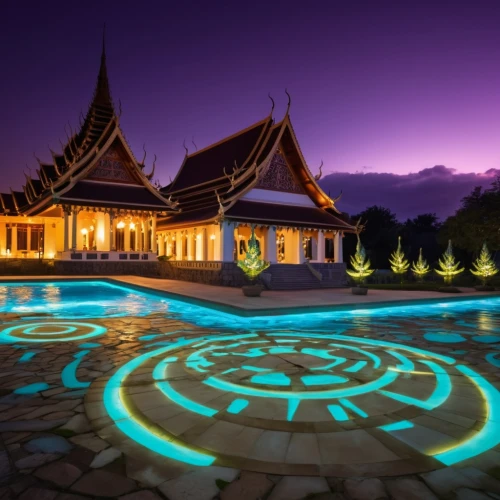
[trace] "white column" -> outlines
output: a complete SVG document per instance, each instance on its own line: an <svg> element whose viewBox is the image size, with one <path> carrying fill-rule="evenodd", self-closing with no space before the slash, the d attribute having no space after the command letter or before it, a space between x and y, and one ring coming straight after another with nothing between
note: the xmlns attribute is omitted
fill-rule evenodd
<svg viewBox="0 0 500 500"><path fill-rule="evenodd" d="M336 263L342 263L343 261L343 234L341 231L337 231L334 238L334 259Z"/></svg>
<svg viewBox="0 0 500 500"><path fill-rule="evenodd" d="M175 233L176 241L175 239L176 256L176 260L182 260L183 256L182 250L183 250L182 240L182 236L181 232L177 232Z"/></svg>
<svg viewBox="0 0 500 500"><path fill-rule="evenodd" d="M305 260L304 248L303 247L303 233L302 229L299 229L296 233L296 260L295 258L297 264L303 264Z"/></svg>
<svg viewBox="0 0 500 500"><path fill-rule="evenodd" d="M317 247L317 261L321 263L325 263L325 239L324 234L322 231L318 230Z"/></svg>
<svg viewBox="0 0 500 500"><path fill-rule="evenodd" d="M220 225L220 260L226 262L234 262L234 223L230 223L223 221Z"/></svg>
<svg viewBox="0 0 500 500"><path fill-rule="evenodd" d="M76 249L77 247L77 211L75 208L72 212L72 249Z"/></svg>
<svg viewBox="0 0 500 500"><path fill-rule="evenodd" d="M152 244L151 248L153 253L157 253L157 243L156 224L156 215L153 215L152 220Z"/></svg>
<svg viewBox="0 0 500 500"><path fill-rule="evenodd" d="M200 239L202 245L200 254L202 262L203 261L207 261L208 259L208 238L207 229L206 227L202 229L202 235Z"/></svg>
<svg viewBox="0 0 500 500"><path fill-rule="evenodd" d="M266 252L265 259L272 264L277 263L277 248L276 237L277 239L276 230L276 226L272 226L268 228L266 237L265 246Z"/></svg>
<svg viewBox="0 0 500 500"><path fill-rule="evenodd" d="M111 211L109 214L109 241L110 251L114 251L116 250L115 237L115 233L114 226L115 226L114 222L115 218L115 214Z"/></svg>
<svg viewBox="0 0 500 500"><path fill-rule="evenodd" d="M187 232L186 230L187 246L187 260L191 261L195 259L193 250L194 244L194 236L195 238L194 232L188 230Z"/></svg>
<svg viewBox="0 0 500 500"><path fill-rule="evenodd" d="M17 252L17 224L11 224L11 256L16 256Z"/></svg>
<svg viewBox="0 0 500 500"><path fill-rule="evenodd" d="M64 251L68 251L69 249L69 214L67 210L68 209L63 209L64 217Z"/></svg>

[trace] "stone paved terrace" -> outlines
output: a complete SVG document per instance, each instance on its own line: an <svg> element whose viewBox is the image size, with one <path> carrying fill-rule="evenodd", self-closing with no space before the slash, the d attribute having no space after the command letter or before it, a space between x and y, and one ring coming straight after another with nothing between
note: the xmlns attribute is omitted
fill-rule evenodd
<svg viewBox="0 0 500 500"><path fill-rule="evenodd" d="M309 330L274 328L225 329L203 328L162 313L131 317L66 320L45 315L1 314L1 336L10 340L0 345L0 498L76 500L94 498L193 500L264 500L467 499L500 499L500 400L495 400L500 391L500 323L498 312L481 313L476 324L467 316L445 315L439 322L434 318L381 317L377 321L339 320L328 329ZM300 305L348 304L352 297L345 290L319 290L300 295L294 292L270 292L264 308L280 307L288 295ZM202 299L214 298L214 287L133 277L120 279L142 286L152 285L178 294L187 293ZM457 447L486 432L486 442L473 442L484 450L462 461L452 454ZM218 300L241 307L249 301L222 289ZM369 298L387 302L398 299L398 294L375 293ZM185 462L166 457L174 453ZM389 385L378 387L384 379Z"/></svg>

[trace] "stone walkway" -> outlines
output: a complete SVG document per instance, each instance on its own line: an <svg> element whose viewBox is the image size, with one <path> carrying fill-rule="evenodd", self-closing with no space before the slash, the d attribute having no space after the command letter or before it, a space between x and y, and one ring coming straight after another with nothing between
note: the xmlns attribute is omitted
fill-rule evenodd
<svg viewBox="0 0 500 500"><path fill-rule="evenodd" d="M0 317L2 343L0 351L0 498L75 500L93 498L192 500L264 500L473 499L500 499L499 401L493 400L500 389L499 317L483 313L476 324L449 316L444 325L428 318L387 318L369 326L354 320L332 326L331 333L287 330L212 331L157 314L144 317L65 321L41 315L36 318L5 314ZM462 461L452 455L437 457L481 435L486 438L473 444L485 450Z"/></svg>

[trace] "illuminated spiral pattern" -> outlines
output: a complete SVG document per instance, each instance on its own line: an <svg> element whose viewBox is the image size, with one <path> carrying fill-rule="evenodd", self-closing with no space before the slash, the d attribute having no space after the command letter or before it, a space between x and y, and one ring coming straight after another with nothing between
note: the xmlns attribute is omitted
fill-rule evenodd
<svg viewBox="0 0 500 500"><path fill-rule="evenodd" d="M141 355L121 367L109 380L102 395L106 411L120 431L141 445L164 456L196 465L231 464L257 470L274 470L272 460L260 457L253 451L235 456L227 447L239 440L230 433L244 429L248 434L256 430L282 435L298 436L297 441L315 433L320 447L331 441L338 444L341 434L361 432L373 453L383 455L381 461L400 458L363 430L372 428L415 449L415 456L432 456L444 465L451 465L484 452L500 443L500 392L476 371L448 356L393 342L337 334L280 332L263 334L252 333L198 338L178 338L170 344ZM458 380L462 391L467 385L470 406L486 413L481 417L485 424L474 433L464 427L462 439L451 438L431 445L420 438L427 416L435 410L454 413L454 384ZM355 463L364 463L365 450L356 448L354 437L349 437L351 458L341 457L342 462L336 462L335 454L322 454L320 466L329 466L351 460ZM209 431L200 438L198 433L189 433L189 425L220 428L218 438L208 439ZM134 389L149 383L145 394Z"/></svg>
<svg viewBox="0 0 500 500"><path fill-rule="evenodd" d="M102 335L108 330L105 327L91 323L64 321L52 321L48 322L42 322L22 324L7 327L0 331L0 343L13 343L26 342L33 343L56 342L65 342L78 341Z"/></svg>

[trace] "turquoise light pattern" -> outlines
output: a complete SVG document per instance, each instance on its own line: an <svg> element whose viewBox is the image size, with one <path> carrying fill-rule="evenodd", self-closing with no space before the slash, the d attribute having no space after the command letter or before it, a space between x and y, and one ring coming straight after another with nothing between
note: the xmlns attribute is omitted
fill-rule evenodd
<svg viewBox="0 0 500 500"><path fill-rule="evenodd" d="M50 387L47 383L41 382L37 383L35 383L18 388L14 390L14 394L23 395L32 395L46 390Z"/></svg>
<svg viewBox="0 0 500 500"><path fill-rule="evenodd" d="M379 426L379 429L389 432L398 431L413 428L414 424L410 421L404 420L405 421L401 421L381 426Z"/></svg>
<svg viewBox="0 0 500 500"><path fill-rule="evenodd" d="M480 336L476 336L472 337L472 340L481 343L485 343L489 344L496 343L500 342L500 336L496 335L482 335Z"/></svg>
<svg viewBox="0 0 500 500"><path fill-rule="evenodd" d="M340 421L345 421L349 420L349 418L347 414L343 408L341 406L337 405L327 405L327 408L335 420Z"/></svg>
<svg viewBox="0 0 500 500"><path fill-rule="evenodd" d="M308 375L301 377L301 380L305 386L327 385L334 384L346 383L349 379L343 376L324 374L326 375Z"/></svg>
<svg viewBox="0 0 500 500"><path fill-rule="evenodd" d="M258 384L268 385L285 386L290 386L291 382L290 378L283 373L278 372L276 373L267 373L263 374L255 375L251 378L251 382Z"/></svg>
<svg viewBox="0 0 500 500"><path fill-rule="evenodd" d="M134 419L122 397L121 388L132 373L147 360L193 343L194 339L190 341L182 339L169 346L161 348L139 356L120 367L110 379L104 389L104 403L106 410L117 426L124 434L151 450L169 458L194 465L203 466L211 465L215 461L215 457L207 453L201 453L191 449L173 440L173 436L167 437L158 435L146 427L139 421Z"/></svg>
<svg viewBox="0 0 500 500"><path fill-rule="evenodd" d="M61 378L65 387L72 389L84 389L90 387L90 382L82 382L78 380L76 376L76 372L80 363L82 358L90 352L90 350L81 350L72 356L77 359L66 365L61 373Z"/></svg>
<svg viewBox="0 0 500 500"><path fill-rule="evenodd" d="M240 412L248 406L249 402L248 400L242 399L235 399L229 406L227 410L229 413L236 414L240 413Z"/></svg>
<svg viewBox="0 0 500 500"><path fill-rule="evenodd" d="M434 457L449 466L461 461L474 457L500 444L500 434L498 426L500 422L500 393L494 386L472 369L463 365L459 365L455 368L471 379L469 380L476 385L482 394L488 409L488 415L484 426L472 437L468 440L447 451L435 454Z"/></svg>
<svg viewBox="0 0 500 500"><path fill-rule="evenodd" d="M488 353L485 357L485 358L489 363L497 368L500 368L500 353Z"/></svg>
<svg viewBox="0 0 500 500"><path fill-rule="evenodd" d="M353 403L350 401L346 399L342 398L343 399L339 399L339 402L354 413L363 418L367 418L368 414Z"/></svg>
<svg viewBox="0 0 500 500"><path fill-rule="evenodd" d="M448 333L425 333L424 336L425 339L432 342L449 343L458 343L463 342L467 339L460 334Z"/></svg>
<svg viewBox="0 0 500 500"><path fill-rule="evenodd" d="M411 405L417 406L427 410L431 410L443 404L448 398L451 393L452 387L450 378L446 371L438 364L428 360L421 360L420 362L429 366L434 371L436 378L436 386L432 394L428 399L424 401L408 396L389 391L381 390L380 393L398 401Z"/></svg>
<svg viewBox="0 0 500 500"><path fill-rule="evenodd" d="M166 456L190 463L211 464L215 457L188 448L170 436L159 436L142 424L140 418L131 414L120 388L146 360L157 358L157 363L152 369L152 377L159 392L171 403L207 419L222 418L219 414L222 406L209 403L222 395L228 394L239 395L226 408L228 414L237 415L242 412L250 416L255 397L286 401L287 408L283 417L290 422L296 421L299 406L322 401L333 419L339 422L371 417L357 397L373 393L430 411L443 405L451 395L453 388L449 370L456 370L468 376L479 389L490 408L500 407L498 391L477 374L473 375L462 365L457 366L454 358L415 347L377 339L325 333L274 332L266 334L246 333L223 336L219 334L193 339L180 338L163 347L141 355L124 366L111 378L105 390L105 405L108 413L122 431L143 445ZM500 441L492 436L497 426L498 415L490 413L488 421L475 437L435 457L444 463L452 464L490 448ZM198 383L214 390L212 395L207 392L202 401L196 401L195 392L189 398L182 393L182 384L176 385L180 365L187 371L202 372L202 376L197 377ZM422 373L428 374L430 395L424 400L394 389L392 384L401 377L408 380L409 388L413 377L423 377ZM410 430L414 424L405 420L378 427L398 438L398 431ZM290 359L290 369L285 372L267 361L272 355L283 356L283 363ZM368 381L360 383L364 370L369 370ZM174 375L169 378L169 369L176 363ZM292 360L295 355L301 357L297 364ZM347 363L353 352L356 360ZM179 356L177 352L187 352L187 357ZM294 340L298 342L277 342L277 340ZM302 414L306 416L308 409L304 405ZM313 366L306 368L310 357Z"/></svg>
<svg viewBox="0 0 500 500"><path fill-rule="evenodd" d="M27 352L26 352L20 357L18 362L20 363L24 363L30 361L37 353L37 351L29 351Z"/></svg>
<svg viewBox="0 0 500 500"><path fill-rule="evenodd" d="M105 327L89 323L71 322L66 321L64 322L45 322L24 324L11 326L0 331L0 343L30 342L28 343L63 342L77 341L102 335L108 330ZM48 327L53 330L47 331Z"/></svg>

